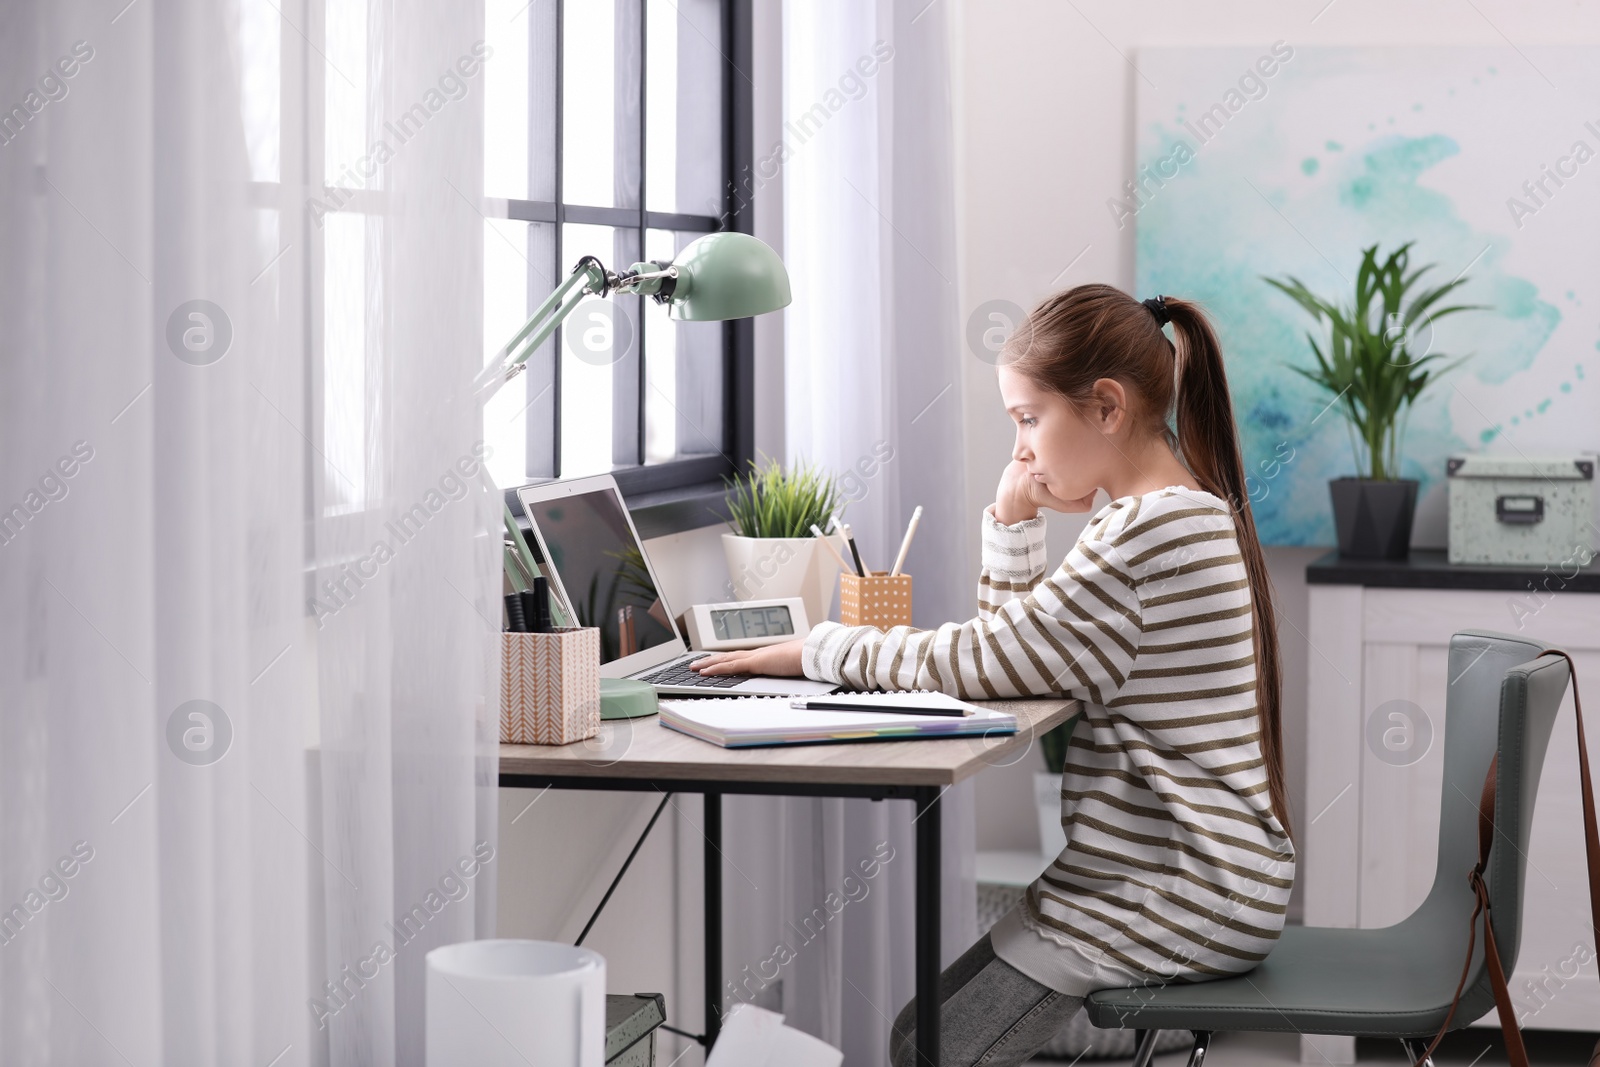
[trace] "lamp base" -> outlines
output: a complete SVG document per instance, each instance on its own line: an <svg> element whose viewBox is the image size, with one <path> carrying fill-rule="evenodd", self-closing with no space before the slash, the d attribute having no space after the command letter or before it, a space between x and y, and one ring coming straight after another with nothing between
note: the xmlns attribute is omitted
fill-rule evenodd
<svg viewBox="0 0 1600 1067"><path fill-rule="evenodd" d="M650 684L633 679L615 678L601 678L600 682L601 704L601 720L626 719L643 717L658 713L658 703L656 691Z"/></svg>

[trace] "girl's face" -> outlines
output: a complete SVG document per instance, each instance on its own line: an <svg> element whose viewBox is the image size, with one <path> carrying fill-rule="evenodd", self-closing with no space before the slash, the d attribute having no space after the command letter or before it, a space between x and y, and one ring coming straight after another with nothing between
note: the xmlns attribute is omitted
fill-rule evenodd
<svg viewBox="0 0 1600 1067"><path fill-rule="evenodd" d="M1043 483L1052 495L1067 500L1085 497L1103 486L1119 455L1115 434L1124 426L1124 398L1120 383L1103 378L1097 384L1116 405L1111 411L1085 418L1063 397L1040 386L1004 365L998 368L999 387L1008 413L1017 427L1012 459L1025 465L1032 477Z"/></svg>

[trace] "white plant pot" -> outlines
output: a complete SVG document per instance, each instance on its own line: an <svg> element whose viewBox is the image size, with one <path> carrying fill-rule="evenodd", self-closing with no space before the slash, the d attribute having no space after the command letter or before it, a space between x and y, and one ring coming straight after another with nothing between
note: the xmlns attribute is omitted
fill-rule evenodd
<svg viewBox="0 0 1600 1067"><path fill-rule="evenodd" d="M827 619L838 571L837 563L819 546L813 537L789 538L749 538L724 532L723 545L735 599L743 601L760 598L801 597L811 624Z"/></svg>
<svg viewBox="0 0 1600 1067"><path fill-rule="evenodd" d="M1065 832L1061 824L1062 812L1061 790L1063 778L1062 774L1047 772L1035 772L1033 776L1041 850L1041 854L1049 859L1055 859L1066 846Z"/></svg>

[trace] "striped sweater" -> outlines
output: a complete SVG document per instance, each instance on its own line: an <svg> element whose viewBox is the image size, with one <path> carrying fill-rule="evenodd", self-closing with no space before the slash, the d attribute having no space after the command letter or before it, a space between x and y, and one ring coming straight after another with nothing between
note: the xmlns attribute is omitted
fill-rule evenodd
<svg viewBox="0 0 1600 1067"><path fill-rule="evenodd" d="M1044 516L1006 527L984 511L977 618L928 630L817 624L805 642L802 660L806 676L865 689L933 688L972 700L1065 694L1084 703L1068 747L1061 794L1066 847L990 934L998 956L1050 988L1075 996L1111 986L1200 981L1248 971L1267 955L1281 932L1295 872L1295 851L1271 807L1256 706L1251 592L1228 506L1212 493L1171 486L1112 501L1094 515L1061 565L1046 577Z"/></svg>

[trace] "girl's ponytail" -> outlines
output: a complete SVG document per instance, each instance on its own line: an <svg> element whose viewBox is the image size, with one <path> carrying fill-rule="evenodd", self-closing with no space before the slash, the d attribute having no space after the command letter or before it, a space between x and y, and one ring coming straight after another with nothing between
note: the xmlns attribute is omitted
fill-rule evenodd
<svg viewBox="0 0 1600 1067"><path fill-rule="evenodd" d="M1166 296L1162 300L1176 339L1176 447L1183 461L1207 491L1228 502L1251 589L1257 676L1256 691L1262 749L1273 810L1293 842L1283 761L1281 664L1271 582L1251 511L1236 425L1219 342L1200 305Z"/></svg>

